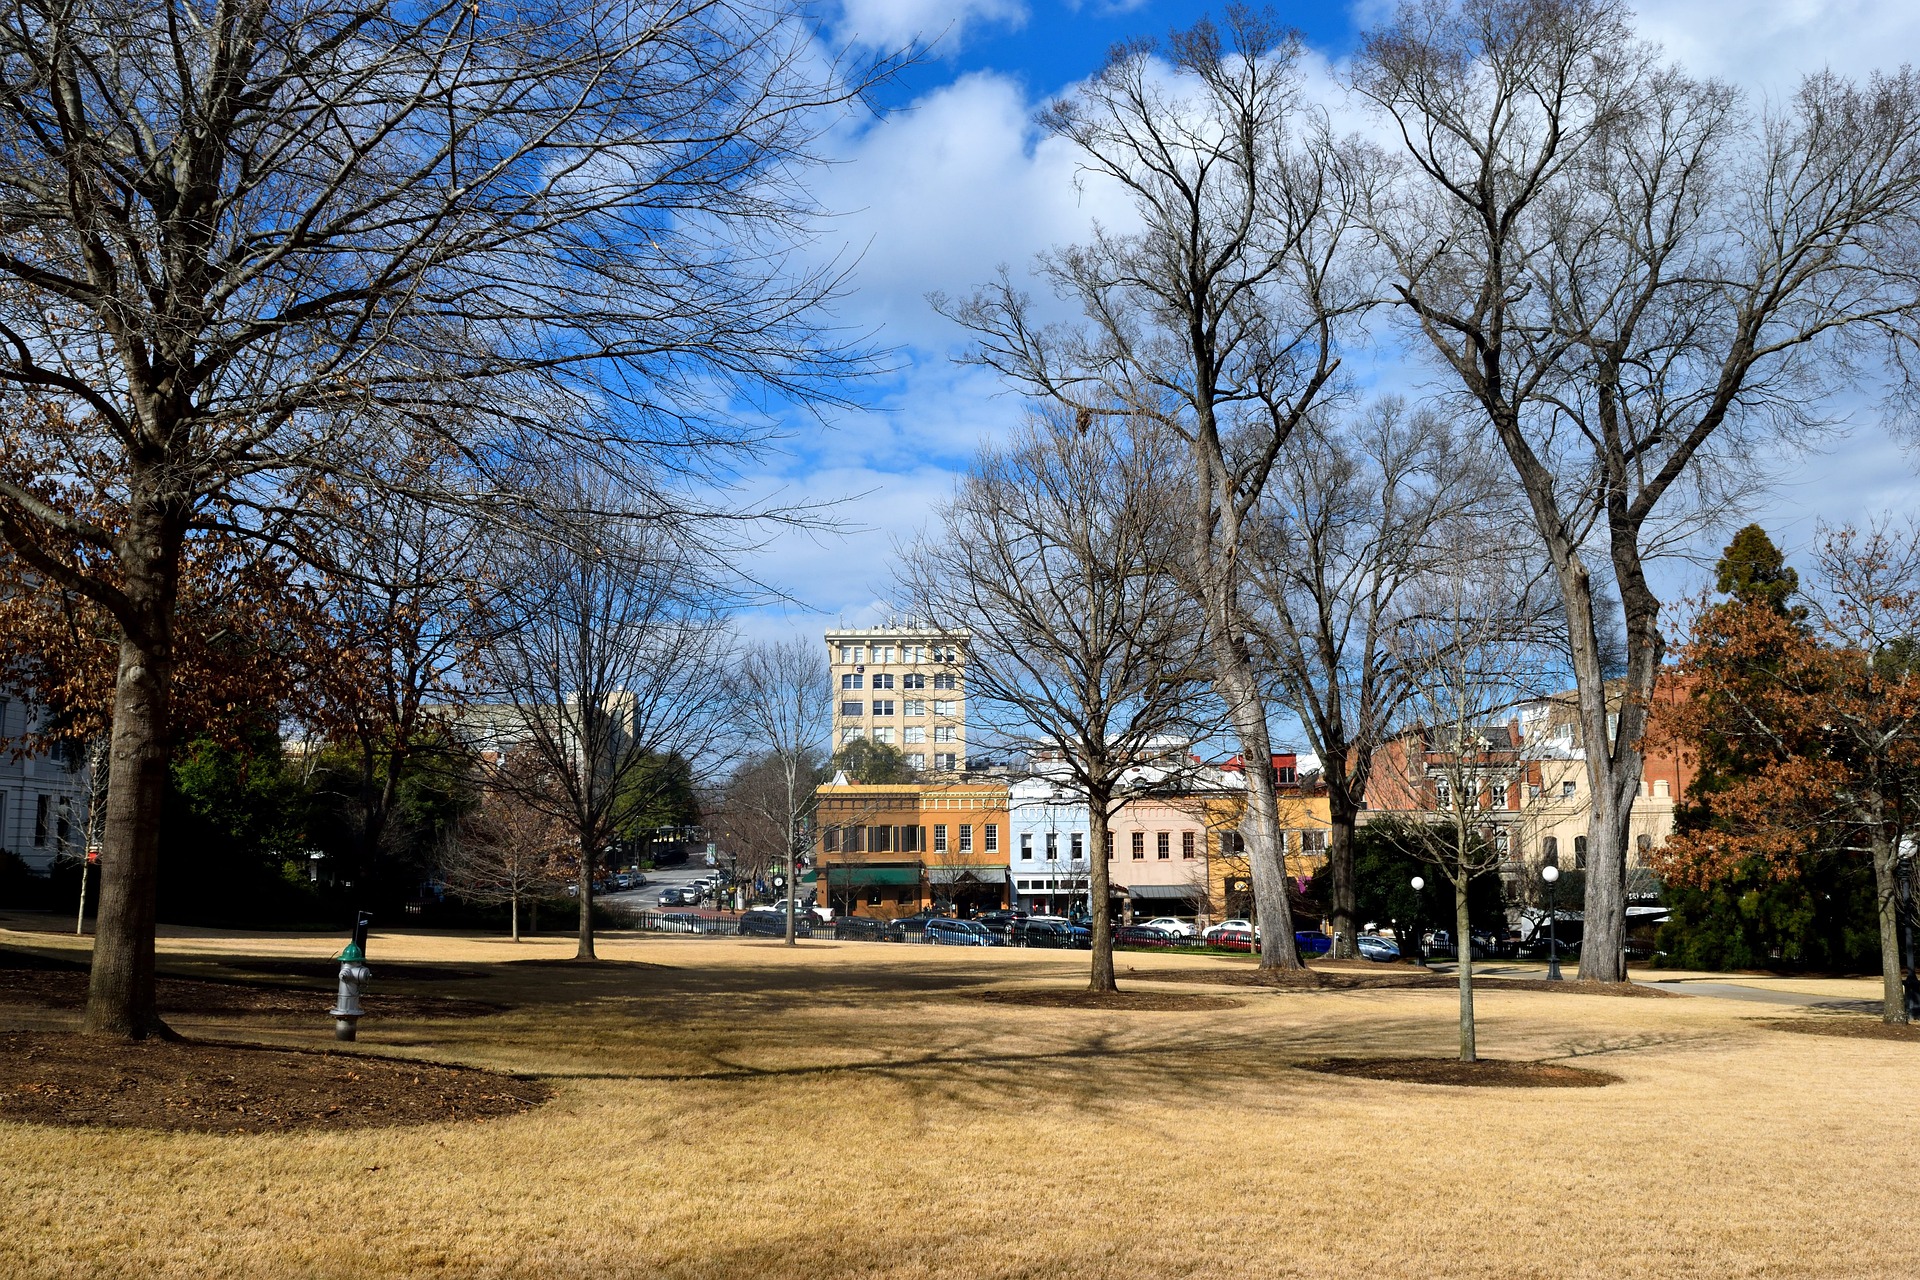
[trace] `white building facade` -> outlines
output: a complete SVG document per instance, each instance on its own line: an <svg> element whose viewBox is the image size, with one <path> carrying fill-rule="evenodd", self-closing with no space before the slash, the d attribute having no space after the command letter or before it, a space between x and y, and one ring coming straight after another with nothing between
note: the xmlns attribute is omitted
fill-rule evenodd
<svg viewBox="0 0 1920 1280"><path fill-rule="evenodd" d="M0 753L0 848L17 856L36 874L48 874L58 857L81 858L87 845L90 772L80 751L43 753L16 758L11 751ZM31 732L39 719L39 711L18 695L0 693L0 740Z"/></svg>

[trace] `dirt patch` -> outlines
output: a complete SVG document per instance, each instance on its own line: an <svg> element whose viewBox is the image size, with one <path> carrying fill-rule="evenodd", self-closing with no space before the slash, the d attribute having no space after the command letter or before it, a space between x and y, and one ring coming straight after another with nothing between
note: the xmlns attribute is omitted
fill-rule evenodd
<svg viewBox="0 0 1920 1280"><path fill-rule="evenodd" d="M1469 1063L1454 1059L1411 1057L1364 1058L1334 1057L1298 1063L1303 1070L1393 1082L1468 1087L1539 1088L1593 1088L1618 1083L1620 1078L1612 1074L1555 1063L1490 1060Z"/></svg>
<svg viewBox="0 0 1920 1280"><path fill-rule="evenodd" d="M1760 1024L1774 1030L1813 1035L1920 1043L1920 1024L1891 1024L1883 1021L1849 1017L1829 1017L1825 1018L1798 1018L1765 1021Z"/></svg>
<svg viewBox="0 0 1920 1280"><path fill-rule="evenodd" d="M476 1069L332 1052L313 1052L192 1041L131 1043L48 1033L0 1032L0 1118L41 1124L223 1133L257 1133L401 1126L522 1114L551 1096L548 1085Z"/></svg>
<svg viewBox="0 0 1920 1280"><path fill-rule="evenodd" d="M336 987L161 977L156 980L156 1000L162 1014L223 1016L242 1015L323 1019L335 996ZM0 958L0 1004L56 1009L79 1009L85 1002L89 974L82 967L13 951ZM380 968L374 967L374 982L362 998L370 1018L422 1019L479 1017L501 1012L505 1006L468 999L379 991Z"/></svg>
<svg viewBox="0 0 1920 1280"><path fill-rule="evenodd" d="M1131 991L1097 992L1082 990L993 990L974 994L969 997L992 1003L1035 1007L1143 1011L1195 1011L1240 1008L1243 1002L1223 996Z"/></svg>
<svg viewBox="0 0 1920 1280"><path fill-rule="evenodd" d="M218 961L219 967L247 973L299 977L329 982L336 980L340 962L336 959L284 960L268 958L238 958ZM387 980L428 982L465 981L486 976L479 970L451 965L382 961L376 958L373 962L378 976Z"/></svg>
<svg viewBox="0 0 1920 1280"><path fill-rule="evenodd" d="M1289 990L1458 989L1457 979L1452 975L1393 970L1376 973L1348 970L1320 970L1270 971L1252 967L1215 970L1128 970L1135 977L1160 982L1176 982ZM1634 983L1608 983L1578 980L1555 981L1497 977L1475 977L1475 995L1506 990L1526 990L1628 998L1677 998L1684 994Z"/></svg>
<svg viewBox="0 0 1920 1280"><path fill-rule="evenodd" d="M640 961L605 959L582 960L570 958L540 958L536 957L501 962L506 966L517 967L539 967L573 971L617 971L672 970L674 966Z"/></svg>

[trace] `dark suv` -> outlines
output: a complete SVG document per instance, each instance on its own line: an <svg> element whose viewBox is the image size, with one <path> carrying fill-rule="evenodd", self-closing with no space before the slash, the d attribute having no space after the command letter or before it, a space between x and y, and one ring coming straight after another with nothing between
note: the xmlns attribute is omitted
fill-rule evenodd
<svg viewBox="0 0 1920 1280"><path fill-rule="evenodd" d="M1064 949L1090 946L1090 931L1084 927L1058 919L1030 919L1016 924L1014 934L1016 944L1031 947Z"/></svg>
<svg viewBox="0 0 1920 1280"><path fill-rule="evenodd" d="M742 914L739 923L739 933L744 936L786 937L786 912L767 909L750 909ZM810 937L812 933L812 913L802 912L794 916L795 936L800 937Z"/></svg>

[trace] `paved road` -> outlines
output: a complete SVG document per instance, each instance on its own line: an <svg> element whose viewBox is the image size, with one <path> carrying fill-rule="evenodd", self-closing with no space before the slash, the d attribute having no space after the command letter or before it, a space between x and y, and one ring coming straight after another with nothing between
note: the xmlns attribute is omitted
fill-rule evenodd
<svg viewBox="0 0 1920 1280"><path fill-rule="evenodd" d="M709 874L710 869L705 866L703 856L691 856L685 865L646 872L646 884L634 890L603 895L600 900L637 910L659 910L658 895L665 889L671 887L683 887L695 879ZM673 911L681 908L666 908Z"/></svg>

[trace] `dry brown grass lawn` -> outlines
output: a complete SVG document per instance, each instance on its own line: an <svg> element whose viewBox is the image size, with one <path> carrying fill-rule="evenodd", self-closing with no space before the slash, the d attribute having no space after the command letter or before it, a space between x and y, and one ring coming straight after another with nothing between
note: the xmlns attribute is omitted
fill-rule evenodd
<svg viewBox="0 0 1920 1280"><path fill-rule="evenodd" d="M1447 990L1232 991L1241 1008L1198 1011L1033 1008L975 998L985 988L1071 985L1082 973L1079 955L861 945L616 939L602 954L634 963L586 970L493 962L564 954L568 944L375 935L370 963L405 964L389 987L497 1003L506 1011L481 1018L367 1022L364 1050L540 1074L556 1097L530 1114L469 1124L259 1136L44 1127L0 1121L0 1276L1120 1277L1909 1276L1920 1270L1910 1204L1920 1165L1920 1045L1781 1033L1761 1025L1782 1010L1710 999L1610 1000L1519 990L1482 1000L1482 1050L1500 1058L1561 1060L1621 1077L1603 1089L1456 1089L1309 1074L1291 1064L1320 1057L1449 1052L1455 1003ZM329 955L340 939L193 934L164 941L169 970L190 977ZM179 1022L192 1035L322 1046L328 1023L224 1014ZM1223 961L1139 955L1130 986L1151 991L1150 972ZM6 1008L0 1025L70 1025L72 1012Z"/></svg>

